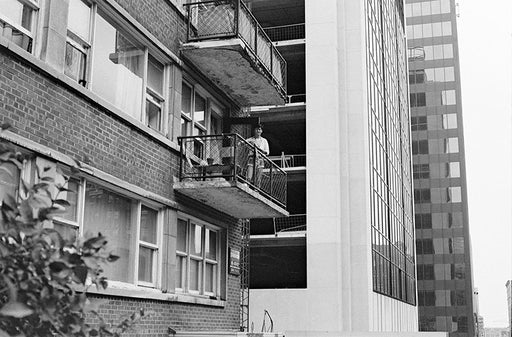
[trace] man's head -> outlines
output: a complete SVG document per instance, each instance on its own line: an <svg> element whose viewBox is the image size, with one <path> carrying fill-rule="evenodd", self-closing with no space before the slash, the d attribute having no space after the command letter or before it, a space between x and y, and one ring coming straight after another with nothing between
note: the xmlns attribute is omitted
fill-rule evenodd
<svg viewBox="0 0 512 337"><path fill-rule="evenodd" d="M263 131L262 125L260 124L258 124L254 126L253 130L253 134L256 138L260 137Z"/></svg>

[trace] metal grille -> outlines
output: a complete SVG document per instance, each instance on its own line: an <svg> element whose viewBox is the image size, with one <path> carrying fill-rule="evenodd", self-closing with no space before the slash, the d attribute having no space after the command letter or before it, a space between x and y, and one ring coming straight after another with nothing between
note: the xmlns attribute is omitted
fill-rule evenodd
<svg viewBox="0 0 512 337"><path fill-rule="evenodd" d="M298 231L306 231L306 214L297 214L295 215L291 215L287 217L274 218L274 229L275 233L283 232Z"/></svg>
<svg viewBox="0 0 512 337"><path fill-rule="evenodd" d="M209 2L195 4L189 7L189 15L190 23L189 38L193 39L199 37L203 38L208 37L215 37L219 36L232 35L236 34L235 15L236 14L234 5L230 2L225 3Z"/></svg>
<svg viewBox="0 0 512 337"><path fill-rule="evenodd" d="M301 23L303 24L299 24L280 26L264 28L266 33L272 41L283 41L290 40L305 39L305 24Z"/></svg>
<svg viewBox="0 0 512 337"><path fill-rule="evenodd" d="M237 134L225 134L221 135L211 135L184 137L179 137L181 154L180 165L180 180L189 180L206 181L217 180L238 181L247 185L283 207L286 206L287 177L285 172L273 162L255 146L249 143Z"/></svg>
<svg viewBox="0 0 512 337"><path fill-rule="evenodd" d="M188 27L188 41L197 41L211 39L238 37L245 43L250 51L266 70L268 76L272 77L273 81L279 85L284 96L286 89L286 62L258 22L243 2L239 0L217 0L215 1L209 1L195 2L187 5L189 22Z"/></svg>
<svg viewBox="0 0 512 337"><path fill-rule="evenodd" d="M284 153L280 156L273 156L269 157L270 160L282 168L303 167L307 166L306 165L306 155L304 154L290 155L285 155Z"/></svg>

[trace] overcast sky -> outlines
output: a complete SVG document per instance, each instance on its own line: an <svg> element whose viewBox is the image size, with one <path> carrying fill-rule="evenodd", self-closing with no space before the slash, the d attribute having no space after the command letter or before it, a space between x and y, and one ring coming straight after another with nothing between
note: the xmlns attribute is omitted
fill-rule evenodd
<svg viewBox="0 0 512 337"><path fill-rule="evenodd" d="M485 327L506 327L508 318L505 283L512 278L512 141L511 133L512 121L512 0L460 0L458 10L460 15L458 22L459 45L461 68L464 126L469 202L470 229L472 238L474 277L474 285L479 288L480 300L480 313L484 318Z"/></svg>

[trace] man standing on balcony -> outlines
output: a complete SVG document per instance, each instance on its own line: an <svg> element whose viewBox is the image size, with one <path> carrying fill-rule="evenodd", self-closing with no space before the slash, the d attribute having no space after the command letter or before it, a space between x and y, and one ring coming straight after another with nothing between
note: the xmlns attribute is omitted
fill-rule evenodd
<svg viewBox="0 0 512 337"><path fill-rule="evenodd" d="M247 176L246 177L248 181L253 182L256 186L260 187L261 175L262 171L265 165L264 159L258 156L258 152L257 151L254 158L254 154L250 154L249 157L247 172ZM267 140L261 136L263 130L261 124L257 124L253 130L253 136L247 139L247 142L261 150L265 155L269 155L269 145ZM256 171L254 172L254 162L256 162ZM254 179L253 178L254 173L256 173Z"/></svg>

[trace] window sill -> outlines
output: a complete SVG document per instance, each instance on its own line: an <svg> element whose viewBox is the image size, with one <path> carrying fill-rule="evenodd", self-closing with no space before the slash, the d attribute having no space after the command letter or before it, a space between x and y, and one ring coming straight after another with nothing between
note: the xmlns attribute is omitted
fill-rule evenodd
<svg viewBox="0 0 512 337"><path fill-rule="evenodd" d="M165 293L158 289L139 287L134 285L121 282L109 281L109 287L104 290L97 289L93 284L87 291L88 294L103 295L124 297L156 300L177 303L183 303L201 305L224 308L226 304L226 300L220 300L212 299L200 296L196 296L187 294Z"/></svg>
<svg viewBox="0 0 512 337"><path fill-rule="evenodd" d="M63 73L59 72L44 62L13 43L7 39L0 36L0 46L4 47L25 61L36 67L43 72L64 84L87 99L102 107L156 141L177 152L180 151L178 144L174 141L167 138L159 132L148 127L136 119L131 117L125 113L90 90L80 85L68 77Z"/></svg>

